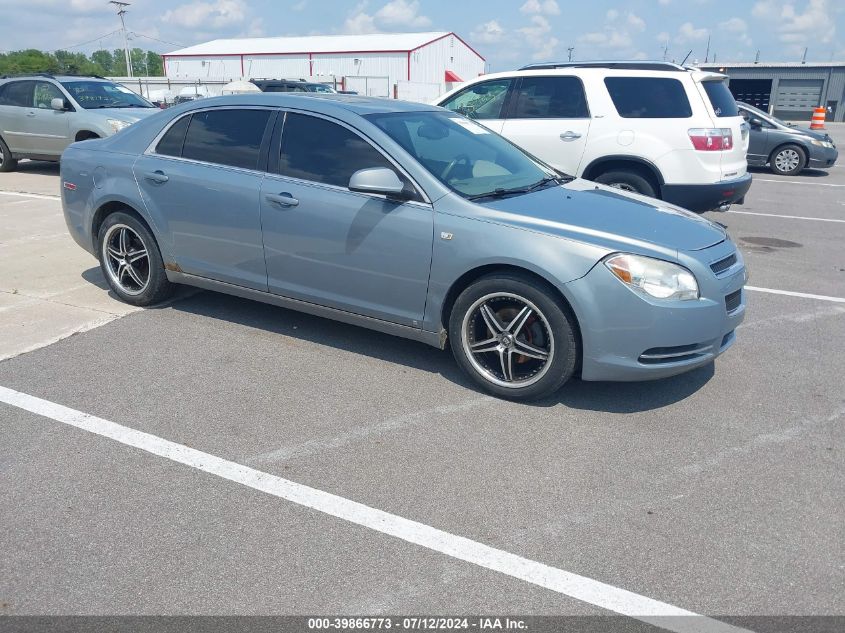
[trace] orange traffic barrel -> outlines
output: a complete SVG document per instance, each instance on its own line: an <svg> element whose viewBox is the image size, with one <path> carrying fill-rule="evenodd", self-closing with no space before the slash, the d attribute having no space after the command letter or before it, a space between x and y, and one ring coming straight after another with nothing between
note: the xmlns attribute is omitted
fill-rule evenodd
<svg viewBox="0 0 845 633"><path fill-rule="evenodd" d="M812 116L811 124L810 129L824 129L825 118L826 110L824 107L816 107Z"/></svg>

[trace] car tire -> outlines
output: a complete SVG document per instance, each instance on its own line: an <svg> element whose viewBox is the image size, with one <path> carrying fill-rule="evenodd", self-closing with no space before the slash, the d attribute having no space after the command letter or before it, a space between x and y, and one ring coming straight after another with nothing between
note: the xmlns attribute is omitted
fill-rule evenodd
<svg viewBox="0 0 845 633"><path fill-rule="evenodd" d="M457 362L478 386L496 396L513 400L536 399L553 395L573 374L577 364L579 344L574 317L562 304L554 289L542 281L527 275L504 273L481 277L459 294L450 313L448 330L451 347Z"/></svg>
<svg viewBox="0 0 845 633"><path fill-rule="evenodd" d="M11 172L16 170L18 163L16 159L12 158L12 154L2 137L0 137L0 172Z"/></svg>
<svg viewBox="0 0 845 633"><path fill-rule="evenodd" d="M653 186L646 178L639 174L633 172L616 170L603 173L593 179L596 182L617 188L651 197L656 197L656 192Z"/></svg>
<svg viewBox="0 0 845 633"><path fill-rule="evenodd" d="M124 302L138 306L149 306L163 301L173 293L174 286L167 278L160 252L154 237L145 224L134 215L124 212L116 212L107 216L100 226L97 242L97 251L101 269L112 291Z"/></svg>
<svg viewBox="0 0 845 633"><path fill-rule="evenodd" d="M800 173L805 167L807 160L807 156L805 150L798 145L788 144L775 150L770 157L770 168L772 172L779 175L790 176Z"/></svg>

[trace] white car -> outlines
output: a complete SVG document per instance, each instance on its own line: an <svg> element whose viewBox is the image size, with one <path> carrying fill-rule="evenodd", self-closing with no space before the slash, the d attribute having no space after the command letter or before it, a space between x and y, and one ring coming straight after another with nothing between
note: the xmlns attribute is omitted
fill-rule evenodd
<svg viewBox="0 0 845 633"><path fill-rule="evenodd" d="M484 75L441 96L435 104L473 118L563 172L657 198L700 212L741 202L752 181L747 169L748 129L727 86L726 76L662 62L572 62L530 65L516 71Z"/></svg>

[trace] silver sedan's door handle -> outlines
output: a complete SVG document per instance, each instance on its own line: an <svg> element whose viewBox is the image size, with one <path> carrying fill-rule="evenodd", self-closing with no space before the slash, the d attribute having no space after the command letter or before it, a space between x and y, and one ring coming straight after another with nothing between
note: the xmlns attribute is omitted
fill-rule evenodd
<svg viewBox="0 0 845 633"><path fill-rule="evenodd" d="M32 111L28 111L26 115L28 117L34 117L36 116L36 112Z"/></svg>
<svg viewBox="0 0 845 633"><path fill-rule="evenodd" d="M152 172L148 172L144 174L145 179L153 182L159 184L163 184L167 182L169 178L162 170L157 170Z"/></svg>
<svg viewBox="0 0 845 633"><path fill-rule="evenodd" d="M560 138L565 141L570 141L575 140L581 138L581 134L570 130L560 134Z"/></svg>
<svg viewBox="0 0 845 633"><path fill-rule="evenodd" d="M269 202L276 204L283 207L296 207L300 202L295 198L293 198L291 194L287 192L284 192L279 194L265 194L265 199Z"/></svg>

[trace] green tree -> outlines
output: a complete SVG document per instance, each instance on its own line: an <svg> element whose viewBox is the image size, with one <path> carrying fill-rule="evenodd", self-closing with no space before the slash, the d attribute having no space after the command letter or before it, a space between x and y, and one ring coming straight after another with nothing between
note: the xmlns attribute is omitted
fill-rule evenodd
<svg viewBox="0 0 845 633"><path fill-rule="evenodd" d="M18 74L42 72L60 72L60 65L56 57L48 53L33 49L28 49L21 51L14 51L4 55L0 56L0 74Z"/></svg>
<svg viewBox="0 0 845 633"><path fill-rule="evenodd" d="M104 50L97 50L91 54L91 61L102 69L104 76L113 75L114 59L111 52Z"/></svg>
<svg viewBox="0 0 845 633"><path fill-rule="evenodd" d="M112 56L113 57L112 76L128 76L127 70L124 49L114 49Z"/></svg>
<svg viewBox="0 0 845 633"><path fill-rule="evenodd" d="M147 51L146 55L147 59L147 65L149 69L149 76L164 76L164 70L162 57L159 54L152 51Z"/></svg>

